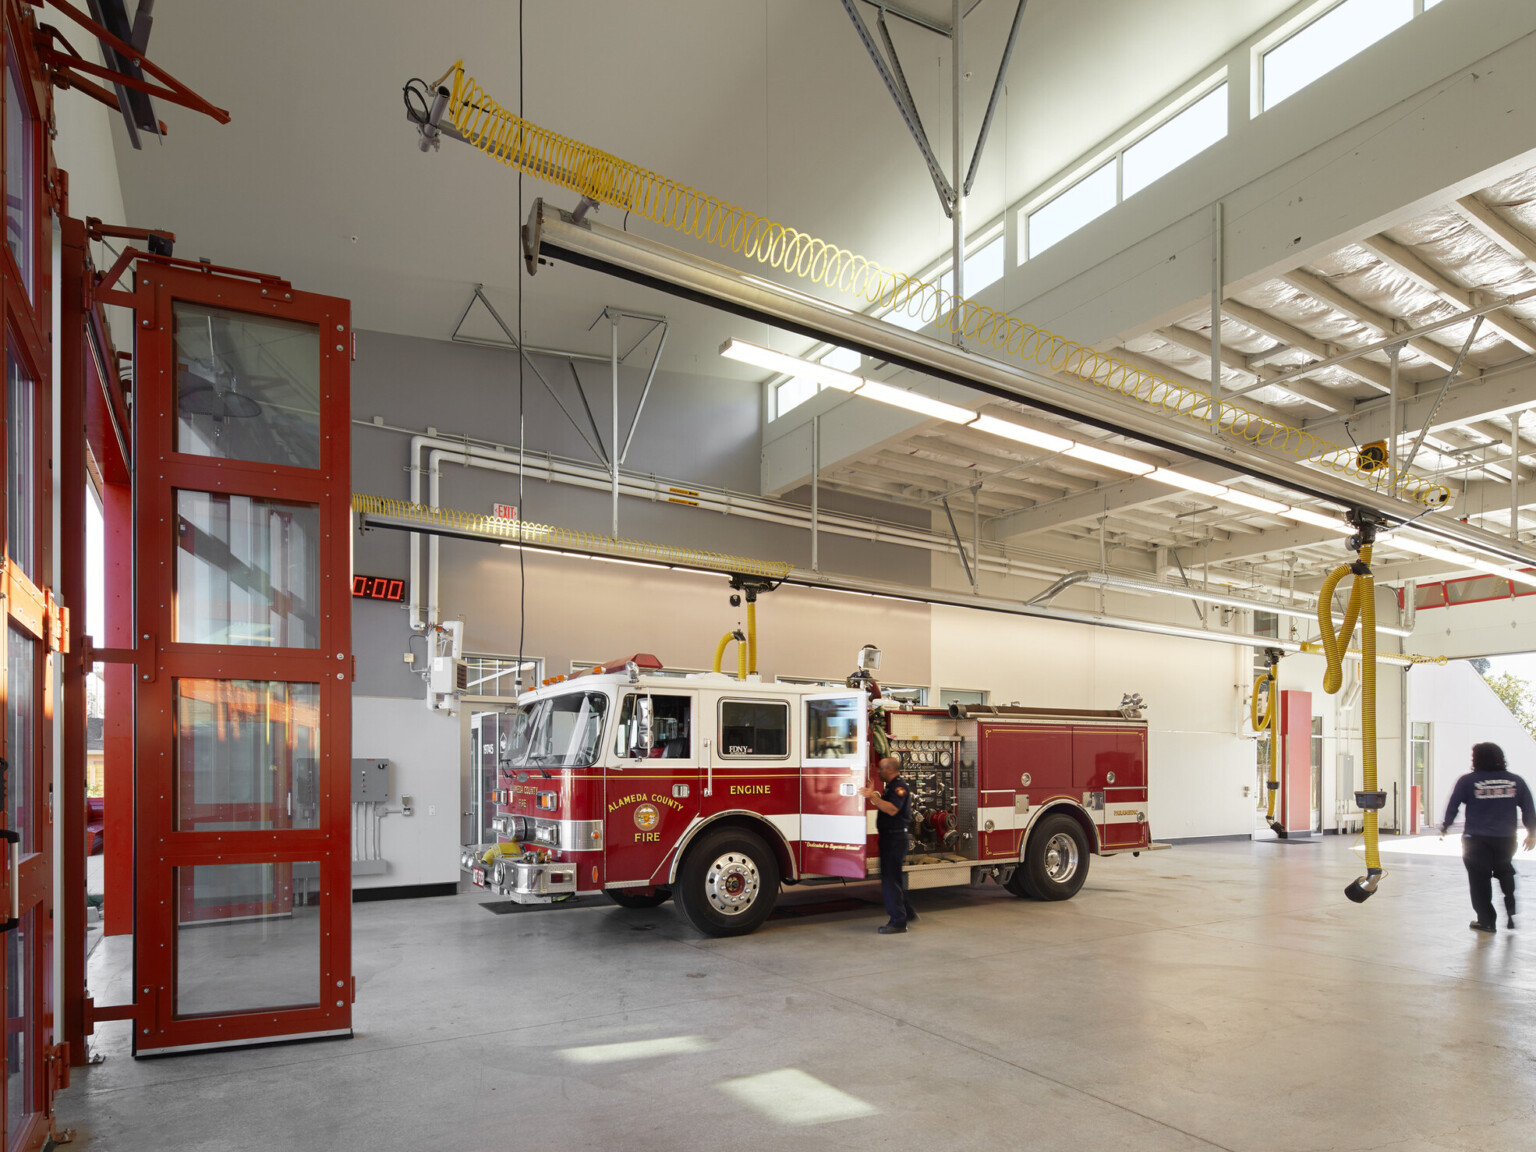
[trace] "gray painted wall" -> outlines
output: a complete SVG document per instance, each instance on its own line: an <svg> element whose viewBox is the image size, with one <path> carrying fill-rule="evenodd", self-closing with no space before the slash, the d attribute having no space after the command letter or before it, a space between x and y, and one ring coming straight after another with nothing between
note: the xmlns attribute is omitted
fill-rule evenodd
<svg viewBox="0 0 1536 1152"><path fill-rule="evenodd" d="M504 350L360 331L352 379L353 418L451 436L462 435L514 445L518 441L516 357ZM691 483L749 492L757 490L760 447L760 387L754 383L659 370L625 468ZM444 540L440 559L442 616L466 619L466 650L498 653L518 652L521 602L517 554L489 544ZM597 652L579 622L594 614L571 590L588 581L583 568L617 569L633 576L623 584L630 621L642 613L649 588L681 577L583 561L529 564L529 619L524 651L548 658L551 673L565 671L569 660L607 658L627 646L622 634ZM799 529L636 498L622 498L618 526L623 537L809 565L810 535ZM412 639L404 606L356 601L353 616L358 695L423 698L426 688L402 658L409 649L421 654L423 643ZM353 424L353 485L356 492L403 499L409 495L409 436L367 424ZM822 569L925 585L929 581L929 555L920 550L823 535L819 553ZM611 526L608 493L530 479L523 487L523 516L533 521L606 534ZM699 635L717 636L740 617L726 605L724 582L690 578L699 583L698 596L663 596L690 643L662 659L687 667L707 663L713 647L699 655ZM592 453L531 371L523 383L526 449L590 461ZM488 512L494 503L518 503L517 476L443 462L441 500L445 507ZM355 537L353 571L372 575L407 576L409 551L407 535L378 529ZM925 527L930 517L920 510L828 493L825 507ZM598 427L609 428L611 387L606 365L579 364ZM622 437L644 381L644 366L620 368L620 424ZM540 358L539 368L574 411L581 412L566 362ZM684 619L696 609L711 618L700 630ZM621 591L611 579L597 582L603 593ZM769 668L763 670L802 674L800 667ZM622 626L627 617L597 614Z"/></svg>

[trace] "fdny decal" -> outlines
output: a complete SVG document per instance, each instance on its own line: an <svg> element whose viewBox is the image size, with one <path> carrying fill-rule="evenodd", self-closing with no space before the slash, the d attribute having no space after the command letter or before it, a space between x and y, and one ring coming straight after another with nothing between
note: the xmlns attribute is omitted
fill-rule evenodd
<svg viewBox="0 0 1536 1152"><path fill-rule="evenodd" d="M643 803L636 808L633 815L634 822L637 828L644 832L651 832L657 827L660 818L658 809L652 803Z"/></svg>
<svg viewBox="0 0 1536 1152"><path fill-rule="evenodd" d="M732 795L759 794L766 794L770 793L771 789L769 785L760 785L734 785L730 787L729 792Z"/></svg>

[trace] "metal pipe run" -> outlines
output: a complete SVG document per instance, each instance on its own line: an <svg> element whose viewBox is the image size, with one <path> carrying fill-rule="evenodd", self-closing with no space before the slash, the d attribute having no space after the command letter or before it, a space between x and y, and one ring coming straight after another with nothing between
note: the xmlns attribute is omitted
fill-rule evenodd
<svg viewBox="0 0 1536 1152"><path fill-rule="evenodd" d="M1313 620L1316 616L1316 608L1298 608L1186 587L1175 587L1157 582L1086 570L1082 570L1062 577L1047 588L1026 601L1030 606L1047 606L1057 597L1074 586L1083 585L1116 588L1143 593L1201 600L1220 606L1243 610L1272 612L1276 614ZM1412 628L1398 627L1377 623L1376 632L1402 637L1411 636Z"/></svg>

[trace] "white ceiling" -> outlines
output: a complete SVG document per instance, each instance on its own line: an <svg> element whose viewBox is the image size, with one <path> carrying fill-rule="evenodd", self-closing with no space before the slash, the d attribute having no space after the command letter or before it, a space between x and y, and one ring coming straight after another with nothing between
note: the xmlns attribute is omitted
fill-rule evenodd
<svg viewBox="0 0 1536 1152"><path fill-rule="evenodd" d="M507 170L461 145L423 156L403 115L399 87L413 75L432 81L458 58L504 106L519 103L518 4L495 0L429 6L397 0L319 4L288 0L217 6L162 0L156 8L151 57L233 115L227 127L161 103L170 136L135 153L114 126L129 222L173 228L184 254L281 274L305 288L351 298L358 327L445 338L478 281L510 315L516 291L517 181ZM525 5L526 107L530 119L900 267L920 267L947 249L949 230L919 156L840 5L832 0L650 0L568 0ZM968 215L978 224L1051 176L1289 6L1286 0L1032 0ZM666 313L680 321L668 350L673 368L724 370L713 351L731 323L590 273L559 269L531 281L524 302L525 326L533 343L586 348L585 327L605 302ZM940 156L948 157L948 41L896 19L891 26L918 104ZM967 0L968 135L979 122L1014 9L1012 0ZM572 199L529 180L524 195ZM920 3L948 23L945 0Z"/></svg>

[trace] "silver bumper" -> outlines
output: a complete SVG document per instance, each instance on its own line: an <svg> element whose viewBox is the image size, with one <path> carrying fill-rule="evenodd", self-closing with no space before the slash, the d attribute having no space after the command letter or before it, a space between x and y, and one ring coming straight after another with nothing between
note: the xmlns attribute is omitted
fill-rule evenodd
<svg viewBox="0 0 1536 1152"><path fill-rule="evenodd" d="M486 880L486 886L491 890L516 902L533 904L553 902L556 898L575 894L577 890L577 865L573 863L543 863L503 859L492 868Z"/></svg>

